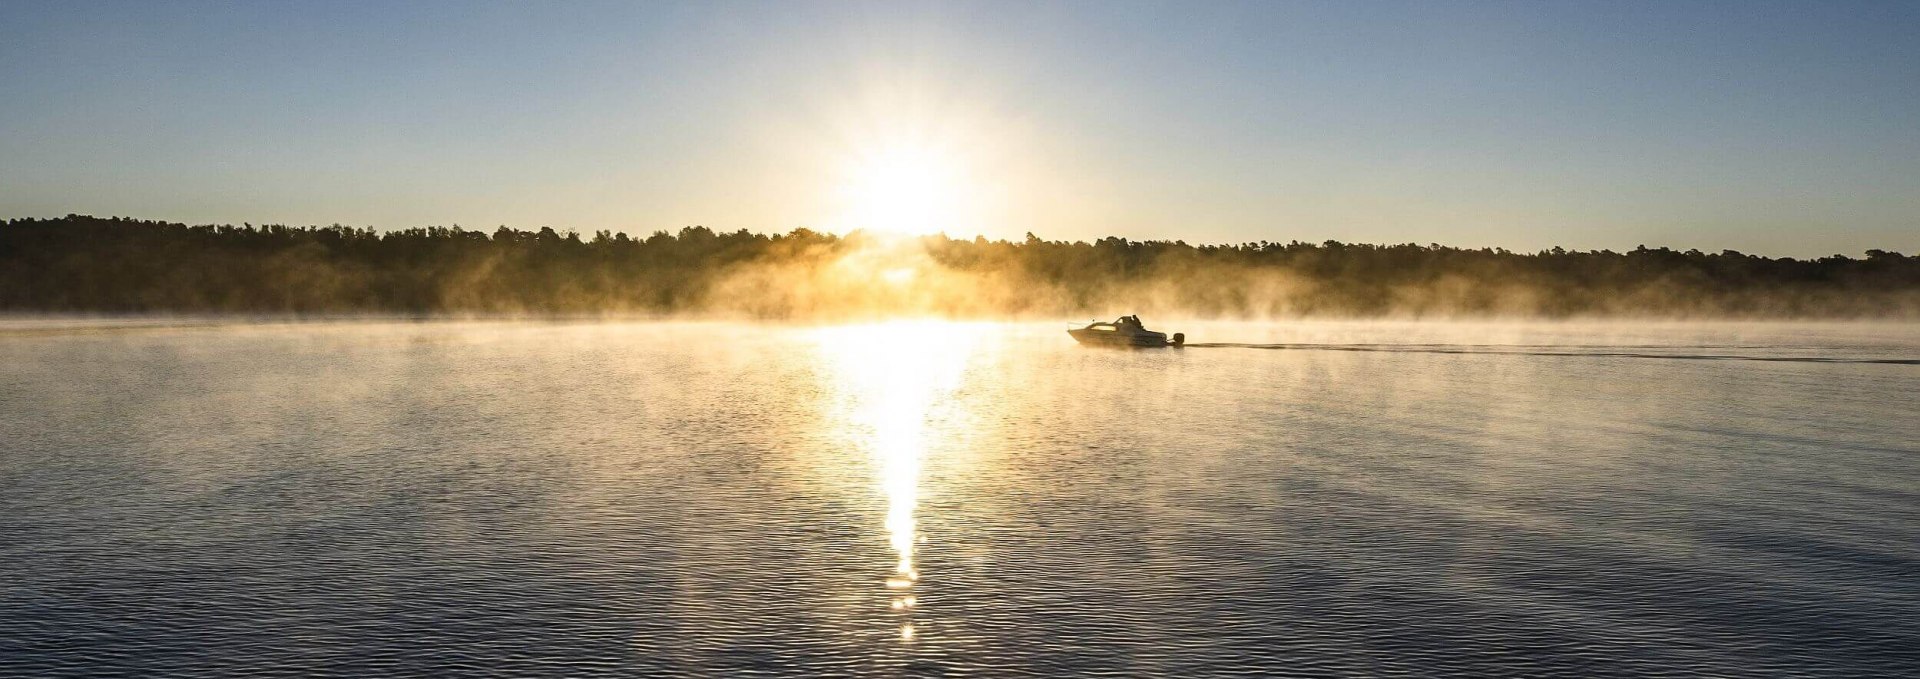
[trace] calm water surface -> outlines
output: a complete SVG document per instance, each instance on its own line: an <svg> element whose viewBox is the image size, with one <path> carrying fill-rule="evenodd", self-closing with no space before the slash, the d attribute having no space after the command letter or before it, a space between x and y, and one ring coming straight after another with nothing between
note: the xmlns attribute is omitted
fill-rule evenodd
<svg viewBox="0 0 1920 679"><path fill-rule="evenodd" d="M1195 348L1145 351L1081 349L1054 325L897 324L836 327L687 324L354 322L183 327L161 323L11 320L0 324L0 674L12 676L752 675L1507 675L1892 676L1920 674L1920 328L1894 325L1183 324Z"/></svg>

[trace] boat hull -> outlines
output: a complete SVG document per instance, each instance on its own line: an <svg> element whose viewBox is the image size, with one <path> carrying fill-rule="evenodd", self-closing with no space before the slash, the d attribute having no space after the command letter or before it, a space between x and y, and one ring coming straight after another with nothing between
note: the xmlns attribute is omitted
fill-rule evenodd
<svg viewBox="0 0 1920 679"><path fill-rule="evenodd" d="M1171 345L1165 334L1154 332L1131 334L1108 331L1081 329L1075 329L1067 331L1075 340L1082 344L1100 346L1129 347L1165 347Z"/></svg>

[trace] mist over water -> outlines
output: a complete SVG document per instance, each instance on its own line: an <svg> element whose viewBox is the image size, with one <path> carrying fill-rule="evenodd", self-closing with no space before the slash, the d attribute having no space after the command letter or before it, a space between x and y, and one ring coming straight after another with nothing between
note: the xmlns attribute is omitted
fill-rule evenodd
<svg viewBox="0 0 1920 679"><path fill-rule="evenodd" d="M1152 328L1188 333L1186 350L1106 350L1076 347L1057 324L910 322L825 326L720 323L8 320L0 334L0 676L749 675L777 674L1230 676L1461 675L1897 676L1920 670L1920 334L1913 324L1717 323L1180 323L1149 317Z"/></svg>
<svg viewBox="0 0 1920 679"><path fill-rule="evenodd" d="M538 232L431 227L380 232L370 228L198 225L70 215L64 218L0 220L0 310L37 313L360 314L549 318L557 316L652 317L847 323L917 317L1042 320L1091 310L1234 320L1393 318L1410 319L1920 320L1920 256L1872 248L1860 259L1840 255L1798 259L1640 247L1628 252L1548 250L1527 254L1492 248L1267 241L1195 245L1180 241L1048 241L1032 234L1018 242L858 231L842 236L800 229L781 235L690 227L640 238L601 230L590 239L544 227Z"/></svg>

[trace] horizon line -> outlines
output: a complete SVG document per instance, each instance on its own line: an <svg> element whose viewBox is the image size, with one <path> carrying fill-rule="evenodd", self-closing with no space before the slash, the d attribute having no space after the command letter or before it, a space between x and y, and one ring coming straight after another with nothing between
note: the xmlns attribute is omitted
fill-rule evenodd
<svg viewBox="0 0 1920 679"><path fill-rule="evenodd" d="M689 229L705 229L716 235L745 233L772 238L794 236L802 231L848 240L869 237L920 239L938 236L950 241L985 241L991 243L1019 244L1035 240L1041 243L1094 245L1113 238L1131 244L1159 244L1200 248L1210 247L1285 246L1337 247L1358 246L1381 248L1407 247L1502 253L1521 255L1572 254L1625 254L1637 251L1663 251L1711 256L1739 256L1778 260L1810 261L1834 257L1855 259L1846 253L1771 256L1744 252L1731 248L1709 251L1693 248L1679 250L1667 245L1650 246L1639 242L1633 248L1606 248L1582 249L1557 246L1535 250L1519 250L1497 245L1468 246L1431 242L1353 242L1336 240L1308 241L1296 238L1285 241L1263 239L1232 242L1189 242L1185 239L1139 239L1115 235L1103 236L1096 239L1049 239L1028 230L1024 239L992 238L980 233L970 237L951 235L944 230L927 233L903 233L877 229L858 228L841 232L799 225L787 231L761 230L744 227L723 230L699 224L683 225L676 230L656 229L646 233L629 232L625 230L601 229L588 232L546 224L535 227L517 227L502 223L489 229L464 227L459 222L398 227L384 227L369 225L267 222L191 222L117 215L103 218L92 214L69 213L58 217L0 217L2 223L88 219L178 225L188 227L278 227L313 230L344 228L385 234L439 228L474 233L498 232L501 228L518 233L536 234L543 230L553 230L557 235L577 237L597 235L602 232L638 241L660 234L675 237ZM1920 248L1911 255L1890 247L1869 247L1857 253L1870 258L1877 252L1905 257L1920 257Z"/></svg>

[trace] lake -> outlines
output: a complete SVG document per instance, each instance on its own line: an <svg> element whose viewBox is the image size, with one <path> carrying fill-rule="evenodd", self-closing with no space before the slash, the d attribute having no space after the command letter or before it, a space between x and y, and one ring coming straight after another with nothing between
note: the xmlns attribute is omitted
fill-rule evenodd
<svg viewBox="0 0 1920 679"><path fill-rule="evenodd" d="M12 676L369 676L373 675L874 676L1888 676L1920 674L1920 326L1891 324L1350 322L1170 323L1148 318L1149 326L1188 334L1187 349L1119 350L1077 347L1061 325L916 322L837 326L710 323L333 321L299 323L114 319L18 319L0 322L0 674Z"/></svg>

